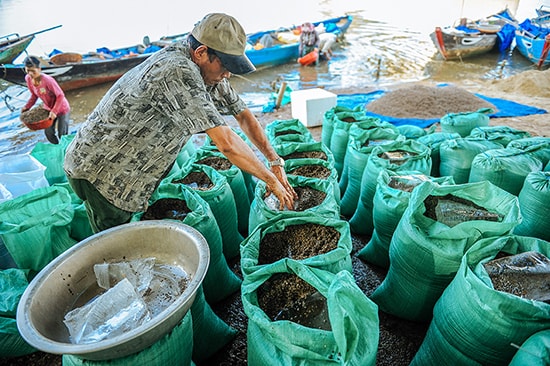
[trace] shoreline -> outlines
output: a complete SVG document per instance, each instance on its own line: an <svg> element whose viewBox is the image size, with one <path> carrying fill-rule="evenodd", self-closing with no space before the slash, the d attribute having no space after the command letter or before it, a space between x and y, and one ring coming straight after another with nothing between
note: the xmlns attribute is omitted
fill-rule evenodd
<svg viewBox="0 0 550 366"><path fill-rule="evenodd" d="M496 80L464 80L459 83L448 83L475 94L481 94L488 97L502 99L546 110L548 113L514 117L490 118L490 126L498 126L503 125L528 132L533 136L550 136L550 68L544 71L530 70L506 79ZM362 88L353 88L325 89L328 91L338 94L368 93L377 90L391 91L399 88L417 85L430 86L436 86L443 83L432 80L423 80L411 82L397 83L381 88L366 87ZM255 113L263 127L275 120L293 119L290 102L271 113ZM321 126L309 128L312 133L320 135Z"/></svg>

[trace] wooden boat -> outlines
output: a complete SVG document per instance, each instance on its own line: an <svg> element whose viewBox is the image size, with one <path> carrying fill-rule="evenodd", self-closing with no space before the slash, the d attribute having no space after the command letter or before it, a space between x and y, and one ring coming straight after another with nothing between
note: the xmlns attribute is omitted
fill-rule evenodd
<svg viewBox="0 0 550 366"><path fill-rule="evenodd" d="M245 53L257 69L279 65L291 62L296 62L299 57L299 34L300 26L290 26L282 28L251 33L247 35L247 40L248 44ZM351 15L339 16L341 17L332 18L321 21L313 22L316 27L322 27L328 32L334 32L339 40L343 39L345 34L352 22L353 18ZM183 40L188 33L170 36L166 36L152 43L161 47L171 43Z"/></svg>
<svg viewBox="0 0 550 366"><path fill-rule="evenodd" d="M6 64L11 63L20 55L24 52L29 45L34 39L37 34L52 30L61 27L61 24L53 27L25 35L21 36L17 33L13 33L0 37L0 64Z"/></svg>
<svg viewBox="0 0 550 366"><path fill-rule="evenodd" d="M494 49L497 43L500 38L498 33L501 32L507 23L514 23L514 19L507 8L497 14L481 20L474 21L470 21L464 18L460 20L460 24L446 27L436 27L435 31L429 34L440 55L446 60L462 59L486 53ZM509 42L505 48L509 47Z"/></svg>
<svg viewBox="0 0 550 366"><path fill-rule="evenodd" d="M0 64L10 63L14 61L29 45L35 37L31 35L25 37L21 37L16 33L12 33L14 34L7 35L0 38Z"/></svg>
<svg viewBox="0 0 550 366"><path fill-rule="evenodd" d="M62 53L54 55L47 59L42 59L42 72L54 77L64 91L72 90L91 86L116 80L119 78L127 71L141 63L155 51L159 49L156 45L147 47L140 45L134 46L110 50L106 48L101 48L94 52L89 52L84 54L72 53ZM25 73L23 64L5 64L0 66L0 78L15 84L26 85L24 79Z"/></svg>
<svg viewBox="0 0 550 366"><path fill-rule="evenodd" d="M515 32L516 47L521 54L537 66L539 69L546 65L550 65L550 11L544 10L542 7L537 10L538 17L530 19L527 19L518 25Z"/></svg>

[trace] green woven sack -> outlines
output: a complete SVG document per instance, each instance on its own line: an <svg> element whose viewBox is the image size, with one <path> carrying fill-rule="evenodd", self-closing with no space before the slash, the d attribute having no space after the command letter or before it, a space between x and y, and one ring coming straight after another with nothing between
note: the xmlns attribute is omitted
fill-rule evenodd
<svg viewBox="0 0 550 366"><path fill-rule="evenodd" d="M183 147L180 151L177 157L175 163L179 166L177 167L181 167L188 163L193 157L196 151L196 147L193 138L190 138Z"/></svg>
<svg viewBox="0 0 550 366"><path fill-rule="evenodd" d="M498 149L504 147L495 142L480 138L475 138L469 137L467 138L460 138L443 141L440 146L440 162L439 171L441 176L452 176L456 184L462 184L468 182L473 159L480 153L493 149Z"/></svg>
<svg viewBox="0 0 550 366"><path fill-rule="evenodd" d="M287 175L296 175L308 178L317 178L331 182L334 190L334 196L338 203L340 203L340 191L338 179L338 175L334 166L325 160L314 158L305 158L303 159L291 159L286 162L284 168ZM324 173L328 176L318 177ZM310 170L307 169L311 166Z"/></svg>
<svg viewBox="0 0 550 366"><path fill-rule="evenodd" d="M179 324L174 327L171 331L159 340L149 347L139 352L120 358L99 361L82 359L80 356L64 354L62 358L62 366L99 366L103 365L130 366L142 366L193 365L191 358L193 346L193 325L191 313L189 311Z"/></svg>
<svg viewBox="0 0 550 366"><path fill-rule="evenodd" d="M85 204L76 194L68 182L63 183L57 183L52 186L56 186L61 187L67 190L71 198L71 202L74 209L74 215L70 225L71 229L70 236L74 239L79 242L93 235L94 233L90 223Z"/></svg>
<svg viewBox="0 0 550 366"><path fill-rule="evenodd" d="M249 319L247 331L248 364L252 366L279 365L375 365L379 338L379 328L378 309L358 287L352 275L347 271L342 271L336 274L317 268L313 268L296 261L286 259L265 267L253 273L244 280L242 291L243 308ZM326 330L302 325L288 320L272 321L258 304L257 289L273 276L281 274L293 274L315 288L320 294L319 298L326 299L326 309L330 323L330 330Z"/></svg>
<svg viewBox="0 0 550 366"><path fill-rule="evenodd" d="M65 153L67 147L74 138L75 134L71 134L67 135L63 135L58 144L45 143L39 142L34 146L30 153L34 157L42 164L46 167L44 175L49 184L52 185L56 183L60 183L67 182L67 178L63 168Z"/></svg>
<svg viewBox="0 0 550 366"><path fill-rule="evenodd" d="M370 241L356 255L367 262L387 269L389 266L389 249L392 238L401 218L409 203L411 192L414 186L419 184L426 180L430 180L436 183L446 185L454 184L452 177L440 177L436 178L428 176L417 171L402 171L396 172L385 169L380 172L373 200L373 222L374 228ZM397 187L392 185L395 178Z"/></svg>
<svg viewBox="0 0 550 366"><path fill-rule="evenodd" d="M416 125L406 124L396 126L401 135L405 136L408 139L417 139L433 133L434 133L436 126L434 123L429 129L425 129Z"/></svg>
<svg viewBox="0 0 550 366"><path fill-rule="evenodd" d="M339 105L335 106L324 113L323 118L321 137L321 142L328 148L330 148L333 130L334 130L334 118L337 113L346 112L359 112L364 109L360 106L353 109L351 108Z"/></svg>
<svg viewBox="0 0 550 366"><path fill-rule="evenodd" d="M212 356L220 350L235 338L237 334L237 330L225 323L212 309L205 299L202 286L200 286L197 292L194 302L190 309L193 325L193 345L192 360L196 363L200 363Z"/></svg>
<svg viewBox="0 0 550 366"><path fill-rule="evenodd" d="M489 125L489 116L487 116L495 111L490 108L483 108L473 112L449 113L441 118L440 121L441 131L447 133L458 133L462 137L468 136L475 127L483 127Z"/></svg>
<svg viewBox="0 0 550 366"><path fill-rule="evenodd" d="M18 304L21 297L28 285L27 274L28 271L12 268L13 269L0 270L0 353L1 357L9 358L21 356L36 352L35 348L27 343L21 336L17 327L16 316Z"/></svg>
<svg viewBox="0 0 550 366"><path fill-rule="evenodd" d="M550 137L535 136L531 137L516 139L511 141L506 147L519 149L523 150L532 155L541 161L544 166L550 161Z"/></svg>
<svg viewBox="0 0 550 366"><path fill-rule="evenodd" d="M272 264L259 264L260 248L263 239L269 234L283 232L290 227L295 226L311 224L333 229L338 236L336 248L320 254L302 259L295 258L300 253L286 253L285 257L298 260L311 267L321 268L336 273L342 270L348 270L351 274L352 270L351 255L352 247L351 234L349 228L349 224L345 221L338 219L326 218L308 215L285 218L277 216L259 225L245 240L241 245L241 271L245 277L249 274L264 266ZM281 242L279 246L284 247L286 243ZM311 235L315 236L316 232L311 232Z"/></svg>
<svg viewBox="0 0 550 366"><path fill-rule="evenodd" d="M363 172L371 152L376 146L388 144L396 140L404 141L404 137L399 132L396 127L388 123L379 123L381 125L366 129L361 128L359 125L351 125L349 133L349 141L345 157L340 189L342 195L341 202L341 214L347 217L351 217L355 212L360 195ZM344 178L347 182L344 188Z"/></svg>
<svg viewBox="0 0 550 366"><path fill-rule="evenodd" d="M394 171L418 171L424 174L428 174L431 170L431 160L430 149L426 146L415 141L416 140L396 140L391 143L377 146L372 150L362 175L361 184L361 190L356 210L350 220L350 226L352 233L364 235L371 235L374 229L373 220L373 199L376 188L378 176L382 170L387 169ZM395 152L402 157L394 158L392 157Z"/></svg>
<svg viewBox="0 0 550 366"><path fill-rule="evenodd" d="M229 184L233 195L236 209L238 230L241 234L246 235L248 228L248 219L250 207L250 201L246 182L242 170L232 163L228 169L221 169L215 168L217 172L224 176ZM216 150L198 149L194 158L194 162L199 165L201 160L215 157L220 158L229 163L229 160L220 152Z"/></svg>
<svg viewBox="0 0 550 366"><path fill-rule="evenodd" d="M307 215L318 216L332 218L339 218L339 205L334 193L332 183L326 180L307 178L301 176L289 175L288 178L290 185L296 189L300 187L315 190L325 194L325 198L318 205L298 211L286 209L282 211L279 210L279 202L276 197L272 194L266 198L266 185L262 180L258 183L255 194L255 198L251 205L249 226L250 234L257 227L264 222L276 216L287 217L293 217Z"/></svg>
<svg viewBox="0 0 550 366"><path fill-rule="evenodd" d="M410 197L408 206L399 222L389 248L390 265L387 275L379 287L374 291L371 298L383 311L408 320L423 322L431 320L434 305L456 273L463 255L474 243L482 238L509 234L521 219L518 202L516 197L488 182L483 182L460 185L440 185L428 180L415 188ZM458 199L467 200L491 213L485 215L476 207L455 200L452 204L448 195L452 195ZM424 214L435 210L438 220ZM437 198L437 205L427 200ZM479 220L484 216L487 220ZM453 204L458 208L453 210Z"/></svg>
<svg viewBox="0 0 550 366"><path fill-rule="evenodd" d="M162 184L166 183L183 184L181 181L186 178L189 174L197 173L204 174L209 178L213 186L207 189L199 187L191 187L202 199L208 203L220 232L221 236L224 256L228 261L239 254L239 248L240 242L244 239L238 230L237 215L237 210L232 190L226 177L210 166L199 164L187 164L174 174L163 180Z"/></svg>
<svg viewBox="0 0 550 366"><path fill-rule="evenodd" d="M305 125L297 119L289 119L287 120L275 120L267 125L265 128L265 132L268 139L272 145L275 145L288 142L316 142L311 133Z"/></svg>
<svg viewBox="0 0 550 366"><path fill-rule="evenodd" d="M532 335L550 328L550 305L544 302L520 297L507 292L495 290L491 279L485 269L484 264L494 259L500 254L513 255L534 251L550 258L550 243L539 239L512 235L482 239L471 247L460 260L460 265L454 278L435 305L433 312L433 317L423 342L411 363L412 366L441 365L509 365L517 350L516 346L521 345ZM529 362L521 365L531 365Z"/></svg>
<svg viewBox="0 0 550 366"><path fill-rule="evenodd" d="M468 182L488 181L517 196L521 190L527 175L533 172L542 170L543 166L540 160L522 150L513 148L501 148L486 151L476 155L472 161L469 178Z"/></svg>
<svg viewBox="0 0 550 366"><path fill-rule="evenodd" d="M546 330L543 330L536 333L531 336L523 343L514 356L508 366L522 366L526 365L535 366L547 366L550 359L550 329Z"/></svg>
<svg viewBox="0 0 550 366"><path fill-rule="evenodd" d="M340 178L342 176L342 172L349 139L349 131L352 125L359 125L364 129L374 128L381 121L379 118L367 116L362 112L343 112L335 114L334 120L334 129L332 135L330 149L334 156L335 166Z"/></svg>
<svg viewBox="0 0 550 366"><path fill-rule="evenodd" d="M482 138L496 142L503 146L507 146L511 141L518 139L527 138L531 136L529 132L520 130L507 126L486 126L482 127L476 127L470 132L469 136L476 138Z"/></svg>
<svg viewBox="0 0 550 366"><path fill-rule="evenodd" d="M258 179L253 176L245 171L241 171L243 176L248 193L249 202L251 202L253 198L254 194L255 186ZM211 150L215 151L219 151L213 142L207 134L206 136L203 145L202 144L201 149ZM239 129L231 127L232 131L239 135L251 148L253 145L246 135Z"/></svg>
<svg viewBox="0 0 550 366"><path fill-rule="evenodd" d="M417 141L427 146L431 149L432 167L430 176L435 177L440 177L439 165L440 167L440 147L443 142L448 140L460 138L460 135L457 133L451 133L435 132L418 138Z"/></svg>
<svg viewBox="0 0 550 366"><path fill-rule="evenodd" d="M201 198L194 190L182 184L174 184L162 182L149 200L149 208L160 200L169 199L173 199L184 201L189 211L181 221L181 222L190 226L198 230L204 237L209 246L210 260L208 269L202 284L206 300L210 303L214 303L224 299L231 294L239 290L241 281L228 265L223 253L223 246L220 232L213 214L208 203ZM132 221L139 221L143 220L143 212L133 214ZM172 210L168 214L173 214Z"/></svg>
<svg viewBox="0 0 550 366"><path fill-rule="evenodd" d="M6 247L17 265L21 269L28 269L38 272L65 250L73 246L77 241L70 237L71 225L74 215L74 209L71 202L71 198L67 190L61 187L50 186L37 189L16 198L0 204L0 234Z"/></svg>
<svg viewBox="0 0 550 366"><path fill-rule="evenodd" d="M539 238L545 240L550 241L550 222L548 219L550 216L550 205L547 203L550 202L550 171L531 172L526 178L518 197L519 204L522 216L522 222L513 229L514 234Z"/></svg>
<svg viewBox="0 0 550 366"><path fill-rule="evenodd" d="M286 161L291 159L306 158L317 158L328 161L333 166L335 166L334 157L329 148L320 142L307 143L290 142L273 146L278 155Z"/></svg>

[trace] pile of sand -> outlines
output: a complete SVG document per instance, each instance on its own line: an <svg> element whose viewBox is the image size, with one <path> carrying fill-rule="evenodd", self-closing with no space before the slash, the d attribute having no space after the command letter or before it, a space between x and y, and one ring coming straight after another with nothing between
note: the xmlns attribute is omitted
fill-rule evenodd
<svg viewBox="0 0 550 366"><path fill-rule="evenodd" d="M482 108L491 108L496 112L496 107L490 103L465 90L455 86L450 86L436 87L421 85L414 85L397 89L387 93L374 101L366 105L367 110L377 114L399 118L410 118L427 119L440 118L449 113L471 112L476 111Z"/></svg>
<svg viewBox="0 0 550 366"><path fill-rule="evenodd" d="M546 71L529 70L502 80L495 80L491 82L490 86L492 90L509 93L520 93L526 95L546 98L550 98L550 69L544 70Z"/></svg>

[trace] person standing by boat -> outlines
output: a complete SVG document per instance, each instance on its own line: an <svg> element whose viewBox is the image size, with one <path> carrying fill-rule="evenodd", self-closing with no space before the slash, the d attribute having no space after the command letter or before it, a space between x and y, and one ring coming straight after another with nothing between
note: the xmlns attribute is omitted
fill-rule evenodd
<svg viewBox="0 0 550 366"><path fill-rule="evenodd" d="M319 45L320 52L319 50L319 60L330 60L333 55L332 48L337 41L337 37L335 33L329 32L324 32L318 35L320 40Z"/></svg>
<svg viewBox="0 0 550 366"><path fill-rule="evenodd" d="M280 208L292 208L297 195L288 182L284 169L284 163L270 144L260 123L229 83L232 74L246 74L256 69L245 54L246 32L234 17L221 13L211 13L197 23L185 41L172 44L155 53L142 63L125 73L110 89L81 126L66 152L64 167L69 183L75 192L85 203L92 228L96 232L129 222L133 213L147 210L149 198L170 170L182 148L195 133L205 132L224 155L235 165L266 183L267 191L274 193L280 203ZM266 167L245 141L229 127L223 115L233 115L242 130L269 162Z"/></svg>
<svg viewBox="0 0 550 366"><path fill-rule="evenodd" d="M317 32L314 26L311 22L305 22L301 27L300 39L299 50L299 57L303 57L307 54L314 51L314 50L318 49L320 40Z"/></svg>
<svg viewBox="0 0 550 366"><path fill-rule="evenodd" d="M39 98L43 102L44 108L49 111L48 118L53 119L53 124L44 130L47 140L53 144L58 144L60 138L68 133L69 118L70 112L70 105L62 89L54 78L46 74L42 73L40 61L36 56L29 56L24 59L25 74L25 80L31 95L29 99L21 111L22 113L28 111L36 102Z"/></svg>

